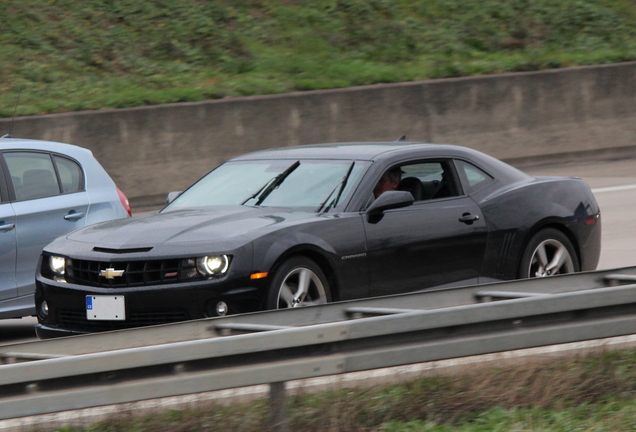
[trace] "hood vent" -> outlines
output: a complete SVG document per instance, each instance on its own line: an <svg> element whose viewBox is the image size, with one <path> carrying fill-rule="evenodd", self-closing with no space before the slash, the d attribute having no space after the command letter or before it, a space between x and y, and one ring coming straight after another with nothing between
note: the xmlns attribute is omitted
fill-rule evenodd
<svg viewBox="0 0 636 432"><path fill-rule="evenodd" d="M98 247L93 247L93 251L97 252L114 254L118 254L141 253L148 252L153 249L150 247L131 248L123 249L118 249Z"/></svg>

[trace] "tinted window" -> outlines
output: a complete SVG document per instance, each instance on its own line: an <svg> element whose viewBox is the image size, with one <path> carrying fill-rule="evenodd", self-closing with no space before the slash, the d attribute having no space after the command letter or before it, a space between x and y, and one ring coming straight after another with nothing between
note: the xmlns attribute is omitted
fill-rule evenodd
<svg viewBox="0 0 636 432"><path fill-rule="evenodd" d="M461 179L466 193L469 194L486 185L492 182L493 178L488 174L479 168L465 161L456 161Z"/></svg>
<svg viewBox="0 0 636 432"><path fill-rule="evenodd" d="M457 195L457 190L454 184L453 176L450 170L449 165L446 161L427 161L410 164L400 166L401 176L398 189L411 192L416 201L426 200L449 197Z"/></svg>
<svg viewBox="0 0 636 432"><path fill-rule="evenodd" d="M5 152L4 156L13 184L16 200L26 200L56 195L60 193L60 190L53 164L49 155L44 153L28 152Z"/></svg>
<svg viewBox="0 0 636 432"><path fill-rule="evenodd" d="M54 155L53 158L57 167L61 183L63 193L77 192L83 190L83 177L81 167L75 162L67 158Z"/></svg>

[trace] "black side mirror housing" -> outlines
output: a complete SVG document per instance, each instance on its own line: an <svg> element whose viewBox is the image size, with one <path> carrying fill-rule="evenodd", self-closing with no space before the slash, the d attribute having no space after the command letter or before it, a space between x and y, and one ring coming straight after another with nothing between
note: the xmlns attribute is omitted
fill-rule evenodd
<svg viewBox="0 0 636 432"><path fill-rule="evenodd" d="M367 209L365 213L369 215L381 213L382 212L391 209L406 207L412 205L414 201L413 195L407 191L386 191L379 196Z"/></svg>

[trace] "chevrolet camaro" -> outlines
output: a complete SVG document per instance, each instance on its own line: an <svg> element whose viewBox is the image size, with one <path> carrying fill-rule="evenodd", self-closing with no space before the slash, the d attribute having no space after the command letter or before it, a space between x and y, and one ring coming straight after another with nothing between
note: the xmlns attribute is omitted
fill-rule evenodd
<svg viewBox="0 0 636 432"><path fill-rule="evenodd" d="M596 268L600 255L601 224L599 207L587 183L576 177L533 177L481 152L459 146L397 142L329 144L272 149L243 155L221 164L185 191L170 193L167 206L156 214L101 223L77 230L50 243L42 252L36 282L37 335L42 338L127 328L269 309L317 305L329 302L521 278L549 276Z"/></svg>

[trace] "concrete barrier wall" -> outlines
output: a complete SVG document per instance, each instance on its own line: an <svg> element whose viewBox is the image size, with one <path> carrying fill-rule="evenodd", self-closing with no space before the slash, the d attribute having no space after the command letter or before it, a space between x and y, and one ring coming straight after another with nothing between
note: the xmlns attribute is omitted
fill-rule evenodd
<svg viewBox="0 0 636 432"><path fill-rule="evenodd" d="M409 141L461 144L478 149L503 159L553 154L557 161L559 153L633 146L636 130L636 63L562 69L539 72L495 75L349 88L345 89L226 99L194 103L173 104L130 109L106 110L16 118L12 136L66 142L89 148L133 202L160 200L171 190L181 190L220 163L238 154L266 148L325 142L394 140L405 133ZM8 118L0 121L0 131L8 130Z"/></svg>

